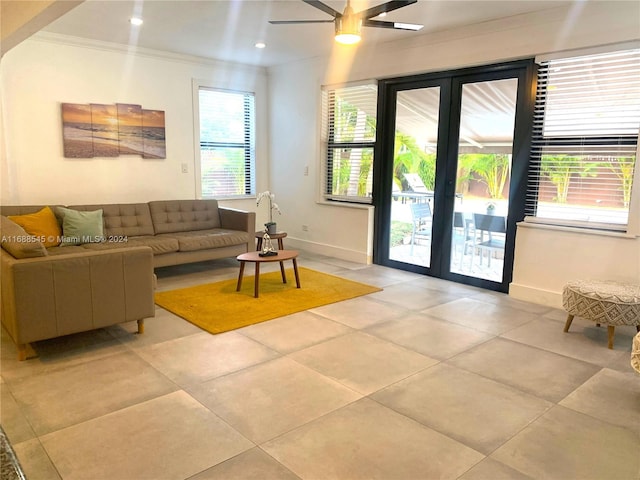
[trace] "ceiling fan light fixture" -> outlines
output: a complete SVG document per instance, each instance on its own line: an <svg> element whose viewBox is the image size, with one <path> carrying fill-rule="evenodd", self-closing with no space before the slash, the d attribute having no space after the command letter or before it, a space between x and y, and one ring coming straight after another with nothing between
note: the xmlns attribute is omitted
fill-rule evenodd
<svg viewBox="0 0 640 480"><path fill-rule="evenodd" d="M375 18L385 17L387 13L417 3L418 0L389 0L384 3L356 12L351 8L351 0L346 0L346 6L342 13L320 0L300 0L303 2L331 16L333 20L287 20L269 21L270 24L302 24L325 23L335 23L335 41L341 44L350 45L358 43L361 39L361 30L362 26L401 30L411 30L416 31L422 29L423 25L377 20Z"/></svg>
<svg viewBox="0 0 640 480"><path fill-rule="evenodd" d="M346 45L351 45L357 43L361 40L361 36L357 34L343 33L338 33L340 34L336 34L335 39L337 42Z"/></svg>
<svg viewBox="0 0 640 480"><path fill-rule="evenodd" d="M335 23L335 40L339 43L347 45L358 43L361 39L361 31L362 21L356 15L349 15L336 18Z"/></svg>
<svg viewBox="0 0 640 480"><path fill-rule="evenodd" d="M424 26L425 25L413 24L397 22L394 22L394 27L400 29L417 31L421 30Z"/></svg>

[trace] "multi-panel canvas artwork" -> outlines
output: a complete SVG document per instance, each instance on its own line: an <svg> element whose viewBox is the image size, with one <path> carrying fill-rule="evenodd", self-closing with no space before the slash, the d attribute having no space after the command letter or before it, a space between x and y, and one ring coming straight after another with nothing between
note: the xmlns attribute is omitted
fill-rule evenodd
<svg viewBox="0 0 640 480"><path fill-rule="evenodd" d="M146 110L142 109L142 128L143 150L144 148L143 158L166 158L165 133L165 116L164 111L156 110Z"/></svg>
<svg viewBox="0 0 640 480"><path fill-rule="evenodd" d="M166 158L165 131L165 120L164 111L142 109L141 105L127 104L106 105L98 104L80 104L62 103L64 157L72 158L113 157L121 155L140 155L144 158Z"/></svg>
<svg viewBox="0 0 640 480"><path fill-rule="evenodd" d="M91 104L91 126L93 149L93 157L115 157L119 156L118 128L118 119L115 105L111 105Z"/></svg>
<svg viewBox="0 0 640 480"><path fill-rule="evenodd" d="M142 125L142 108L140 105L126 104L117 104L119 142L119 146L121 154L144 154L143 146Z"/></svg>
<svg viewBox="0 0 640 480"><path fill-rule="evenodd" d="M90 105L78 104L67 104L62 104L63 134L64 156L70 158L88 158L93 157L93 145L92 132L91 109Z"/></svg>

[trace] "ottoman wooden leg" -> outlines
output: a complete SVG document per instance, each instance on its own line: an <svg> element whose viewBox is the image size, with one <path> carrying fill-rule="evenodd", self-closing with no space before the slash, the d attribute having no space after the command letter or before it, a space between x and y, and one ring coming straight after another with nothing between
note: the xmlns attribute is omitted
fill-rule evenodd
<svg viewBox="0 0 640 480"><path fill-rule="evenodd" d="M143 334L144 332L144 319L141 319L137 320L138 332L136 333L140 334Z"/></svg>
<svg viewBox="0 0 640 480"><path fill-rule="evenodd" d="M614 338L615 326L609 324L607 328L608 332L608 347L609 349L613 349L614 342Z"/></svg>
<svg viewBox="0 0 640 480"><path fill-rule="evenodd" d="M570 314L569 313L564 328L564 332L568 332L571 324L574 317L574 315Z"/></svg>

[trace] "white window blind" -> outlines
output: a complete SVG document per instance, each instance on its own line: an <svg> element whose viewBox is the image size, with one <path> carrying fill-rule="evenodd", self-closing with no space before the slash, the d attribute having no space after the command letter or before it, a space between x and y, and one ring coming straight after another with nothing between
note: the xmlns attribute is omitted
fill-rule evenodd
<svg viewBox="0 0 640 480"><path fill-rule="evenodd" d="M200 150L200 165L202 198L214 198L253 194L253 186L255 147L255 100L254 93L225 91L199 87Z"/></svg>
<svg viewBox="0 0 640 480"><path fill-rule="evenodd" d="M371 203L376 123L377 88L375 84L362 85L323 89L323 142L326 148L324 199L365 203Z"/></svg>
<svg viewBox="0 0 640 480"><path fill-rule="evenodd" d="M622 51L550 60L541 63L538 74L528 193L526 207L528 215L562 224L618 230L625 230L628 220L640 122L640 48Z"/></svg>

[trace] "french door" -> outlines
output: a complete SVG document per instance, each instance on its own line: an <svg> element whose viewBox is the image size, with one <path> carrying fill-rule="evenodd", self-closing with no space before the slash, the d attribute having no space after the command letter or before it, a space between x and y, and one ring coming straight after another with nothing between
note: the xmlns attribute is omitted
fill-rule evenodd
<svg viewBox="0 0 640 480"><path fill-rule="evenodd" d="M505 292L512 277L515 223L523 219L533 99L534 70L532 61L520 61L486 67L386 80L379 83L378 150L374 178L374 203L376 207L376 229L374 257L376 263Z"/></svg>

